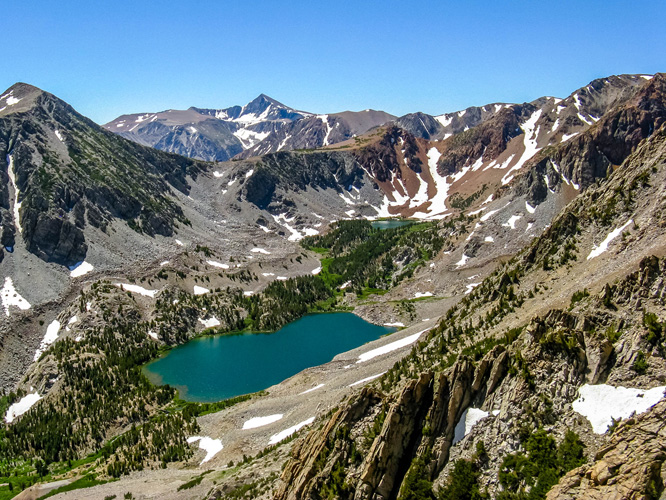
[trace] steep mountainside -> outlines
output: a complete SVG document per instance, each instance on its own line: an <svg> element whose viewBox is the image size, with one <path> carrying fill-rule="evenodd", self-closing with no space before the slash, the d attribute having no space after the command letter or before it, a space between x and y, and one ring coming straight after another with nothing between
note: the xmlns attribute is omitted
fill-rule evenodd
<svg viewBox="0 0 666 500"><path fill-rule="evenodd" d="M105 232L112 219L121 219L137 230L149 236L158 235L171 236L176 222L187 223L182 210L169 195L173 188L187 195L190 187L187 176L195 177L205 166L192 160L163 153L129 142L109 133L77 113L68 105L52 95L25 84L17 84L8 90L0 99L4 106L0 111L0 155L7 160L7 168L1 171L2 181L1 211L3 251L13 251L18 237L22 239L28 251L45 260L71 266L84 260L87 248L84 230L88 225Z"/></svg>

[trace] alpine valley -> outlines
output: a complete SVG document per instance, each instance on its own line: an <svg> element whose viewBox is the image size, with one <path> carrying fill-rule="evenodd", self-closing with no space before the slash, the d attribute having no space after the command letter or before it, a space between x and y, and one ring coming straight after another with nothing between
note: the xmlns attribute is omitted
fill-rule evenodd
<svg viewBox="0 0 666 500"><path fill-rule="evenodd" d="M661 499L666 471L666 73L652 75L615 75L593 81L562 98L542 97L526 104L493 103L435 116L419 112L398 117L376 110L319 114L295 110L263 94L245 106L126 114L101 127L55 96L20 82L0 95L0 205L0 395L0 499L83 499L144 498L317 500L322 499ZM345 311L377 325L399 329L255 393L215 402L186 401L187 389L149 382L145 366L198 336L273 333L309 314ZM269 370L293 356L294 346L245 360L253 371ZM402 221L386 229L376 223L389 218ZM315 343L324 330L313 327L307 333Z"/></svg>

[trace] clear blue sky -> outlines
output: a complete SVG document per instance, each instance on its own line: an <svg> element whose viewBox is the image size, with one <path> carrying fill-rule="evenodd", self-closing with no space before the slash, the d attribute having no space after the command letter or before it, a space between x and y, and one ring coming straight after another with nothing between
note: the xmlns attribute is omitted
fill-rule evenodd
<svg viewBox="0 0 666 500"><path fill-rule="evenodd" d="M333 2L303 1L163 0L67 1L26 0L5 2L1 10L3 48L0 86L4 89L21 80L58 95L99 124L122 114L194 106L219 108L247 102L263 92L295 108L316 112L378 108L399 115L414 111L437 114L495 101L522 102L544 95L564 96L595 78L620 73L652 73L666 70L666 1L550 1L341 1Z"/></svg>

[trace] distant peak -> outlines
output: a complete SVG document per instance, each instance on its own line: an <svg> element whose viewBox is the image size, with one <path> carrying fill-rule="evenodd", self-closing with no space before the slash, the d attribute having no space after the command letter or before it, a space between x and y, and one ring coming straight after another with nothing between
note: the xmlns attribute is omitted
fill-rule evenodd
<svg viewBox="0 0 666 500"><path fill-rule="evenodd" d="M20 97L26 97L30 95L37 94L41 94L45 92L38 87L22 82L17 82L1 94L3 95L7 94L11 92L13 96Z"/></svg>
<svg viewBox="0 0 666 500"><path fill-rule="evenodd" d="M265 103L272 104L281 107L285 108L288 107L267 95L262 93L249 103L248 106L255 104L256 105Z"/></svg>

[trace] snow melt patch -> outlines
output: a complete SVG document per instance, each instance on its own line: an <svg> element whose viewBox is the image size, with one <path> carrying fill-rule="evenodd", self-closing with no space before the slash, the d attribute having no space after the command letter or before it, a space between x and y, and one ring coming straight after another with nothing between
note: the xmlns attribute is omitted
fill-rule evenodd
<svg viewBox="0 0 666 500"><path fill-rule="evenodd" d="M115 287L116 286L126 291L149 297L154 298L158 291L159 290L152 290L144 288L138 285L127 284L121 283L115 283Z"/></svg>
<svg viewBox="0 0 666 500"><path fill-rule="evenodd" d="M83 261L73 266L70 270L70 277L75 278L80 277L94 270L94 266L87 262Z"/></svg>
<svg viewBox="0 0 666 500"><path fill-rule="evenodd" d="M427 329L414 334L399 340L371 350L364 353L360 354L356 364L361 363L396 350L410 345L416 342L422 334L429 330Z"/></svg>
<svg viewBox="0 0 666 500"><path fill-rule="evenodd" d="M7 156L8 162L8 175L14 191L14 198L13 213L15 226L19 233L22 233L22 228L20 224L19 214L19 210L23 202L19 202L19 192L18 188L16 184L14 167L13 166L13 157L10 155Z"/></svg>
<svg viewBox="0 0 666 500"><path fill-rule="evenodd" d="M455 429L453 444L455 444L463 439L466 435L470 433L473 427L481 420L489 415L489 413L480 409L474 408L468 408L463 414Z"/></svg>
<svg viewBox="0 0 666 500"><path fill-rule="evenodd" d="M306 394L317 390L325 386L325 384L321 383L323 384L318 384L318 385L312 388L308 389L304 391L299 394L300 395Z"/></svg>
<svg viewBox="0 0 666 500"><path fill-rule="evenodd" d="M375 379L380 377L386 373L387 372L381 372L383 373L376 374L357 381L349 385L349 387L353 387Z"/></svg>
<svg viewBox="0 0 666 500"><path fill-rule="evenodd" d="M434 146L427 152L428 164L431 176L435 182L436 192L435 196L431 198L431 215L440 214L446 211L446 207L445 203L448 196L450 185L447 181L446 176L441 176L437 170L437 163L441 156L441 154Z"/></svg>
<svg viewBox="0 0 666 500"><path fill-rule="evenodd" d="M212 328L220 325L220 321L216 318L212 317L207 319L203 319L199 318L198 321L203 324L204 328Z"/></svg>
<svg viewBox="0 0 666 500"><path fill-rule="evenodd" d="M3 288L0 291L2 303L5 310L6 316L10 316L9 306L17 307L22 310L30 309L31 305L15 290L12 279L6 276Z"/></svg>
<svg viewBox="0 0 666 500"><path fill-rule="evenodd" d="M514 176L510 174L519 169L524 165L526 161L533 157L540 149L537 145L539 127L535 129L537 121L542 113L541 108L532 114L529 119L524 122L521 128L524 132L524 152L518 161L510 168L502 179L502 184L508 184Z"/></svg>
<svg viewBox="0 0 666 500"><path fill-rule="evenodd" d="M283 418L283 414L276 414L263 417L254 417L244 422L242 429L245 430L252 429L264 426L278 421Z"/></svg>
<svg viewBox="0 0 666 500"><path fill-rule="evenodd" d="M231 267L227 264L219 263L219 262L211 260L207 260L206 263L214 267L220 268L223 269L228 269Z"/></svg>
<svg viewBox="0 0 666 500"><path fill-rule="evenodd" d="M199 441L199 449L206 451L206 455L202 461L201 461L200 465L212 459L217 453L223 449L223 446L220 439L212 439L211 437L203 436L192 436L187 439L187 443L191 444Z"/></svg>
<svg viewBox="0 0 666 500"><path fill-rule="evenodd" d="M58 320L53 320L48 326L45 335L40 344L40 347L36 350L33 361L38 361L38 360L42 354L51 344L57 340L61 325Z"/></svg>
<svg viewBox="0 0 666 500"><path fill-rule="evenodd" d="M297 424L271 436L268 444L271 445L275 444L285 439L304 427L310 425L314 422L315 418L312 417L308 419Z"/></svg>
<svg viewBox="0 0 666 500"><path fill-rule="evenodd" d="M624 419L629 417L634 413L639 414L643 413L656 404L664 397L665 386L657 387L646 391L634 388L616 387L604 384L596 385L584 384L579 390L579 398L572 403L573 410L587 418L596 434L604 434L612 423L612 419Z"/></svg>
<svg viewBox="0 0 666 500"><path fill-rule="evenodd" d="M12 423L16 418L25 413L36 403L42 398L36 391L35 393L26 395L20 400L9 407L7 412L5 416L5 421L8 423Z"/></svg>
<svg viewBox="0 0 666 500"><path fill-rule="evenodd" d="M512 229L516 229L516 222L523 217L521 216L523 215L512 215L506 223L502 224L503 227L509 227Z"/></svg>
<svg viewBox="0 0 666 500"><path fill-rule="evenodd" d="M621 234L624 229L632 223L634 222L631 218L630 220L621 227L617 228L607 235L607 237L597 246L595 246L588 256L587 260L597 257L606 251L611 241Z"/></svg>
<svg viewBox="0 0 666 500"><path fill-rule="evenodd" d="M456 267L460 267L464 266L469 259L469 257L464 254L463 254L460 260L456 264L455 263Z"/></svg>
<svg viewBox="0 0 666 500"><path fill-rule="evenodd" d="M262 248L254 248L250 250L253 253L259 253L267 255L270 255L270 252Z"/></svg>

